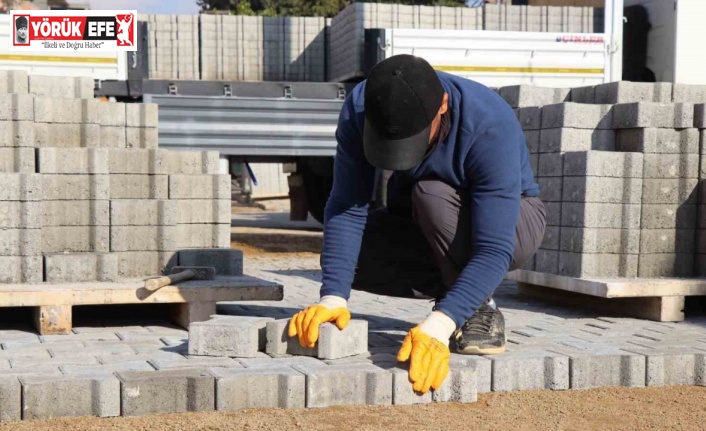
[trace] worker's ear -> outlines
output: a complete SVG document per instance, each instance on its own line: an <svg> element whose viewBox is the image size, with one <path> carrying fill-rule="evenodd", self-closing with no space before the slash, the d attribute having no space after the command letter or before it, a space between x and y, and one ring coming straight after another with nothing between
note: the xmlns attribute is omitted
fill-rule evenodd
<svg viewBox="0 0 706 431"><path fill-rule="evenodd" d="M441 115L445 114L448 110L448 93L444 93L443 99L442 100L442 104L439 110L438 114Z"/></svg>

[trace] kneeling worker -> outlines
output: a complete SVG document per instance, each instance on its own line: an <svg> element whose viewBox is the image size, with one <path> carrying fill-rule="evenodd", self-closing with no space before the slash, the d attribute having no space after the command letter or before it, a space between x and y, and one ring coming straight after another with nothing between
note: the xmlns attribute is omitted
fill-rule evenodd
<svg viewBox="0 0 706 431"><path fill-rule="evenodd" d="M504 319L491 297L509 270L520 268L538 250L545 230L545 207L540 200L522 128L509 105L492 90L476 82L434 70L425 60L409 55L397 55L376 64L365 81L356 86L343 105L336 133L338 144L334 167L334 185L325 210L323 251L321 257L323 277L319 303L296 313L289 323L289 337L297 336L302 346L313 347L318 339L320 323L333 322L342 330L351 318L346 305L352 288L389 296L433 298L436 302L427 318L407 333L396 359L410 362L409 376L415 391L423 393L440 387L449 371L449 342L452 337L460 354L497 354L505 351ZM388 183L387 207L368 212L375 181L375 167L394 172Z"/></svg>

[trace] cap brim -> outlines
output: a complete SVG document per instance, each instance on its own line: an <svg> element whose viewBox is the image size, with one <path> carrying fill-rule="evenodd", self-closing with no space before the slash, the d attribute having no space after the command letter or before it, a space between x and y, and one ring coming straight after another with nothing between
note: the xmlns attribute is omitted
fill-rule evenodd
<svg viewBox="0 0 706 431"><path fill-rule="evenodd" d="M364 130L364 153L367 160L372 166L385 170L394 171L399 171L411 169L421 163L428 149L431 124L426 128L416 135L408 138L396 140L390 140L383 137L376 133L373 128L366 120Z"/></svg>

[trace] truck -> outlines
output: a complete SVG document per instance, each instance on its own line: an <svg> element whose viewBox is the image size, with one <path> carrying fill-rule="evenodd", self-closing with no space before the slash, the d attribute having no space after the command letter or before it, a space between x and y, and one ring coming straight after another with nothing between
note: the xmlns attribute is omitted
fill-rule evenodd
<svg viewBox="0 0 706 431"><path fill-rule="evenodd" d="M706 84L706 61L693 35L701 19L706 18L706 6L698 0L605 0L602 30L593 33L520 31L416 29L391 27L385 28L367 28L356 34L356 73L344 80L331 82L238 81L218 80L159 79L149 77L150 45L146 21L138 25L139 47L137 53L117 54L87 61L86 56L64 62L44 59L6 56L0 44L0 68L26 69L31 73L85 75L95 77L97 96L128 102L156 103L159 107L159 145L172 150L218 150L238 189L248 195L257 179L249 168L250 163L279 163L287 174L292 220L305 220L309 215L322 223L325 205L333 183L333 162L337 144L334 136L339 113L346 96L374 65L388 57L403 53L424 57L437 69L469 78L494 88L522 84L559 88L581 87L623 80L626 70L632 72L635 64L652 72L656 81ZM377 187L373 205L384 204L384 187ZM385 173L378 172L378 186L384 184ZM0 36L8 24L0 20ZM64 70L65 64L75 65L71 71Z"/></svg>

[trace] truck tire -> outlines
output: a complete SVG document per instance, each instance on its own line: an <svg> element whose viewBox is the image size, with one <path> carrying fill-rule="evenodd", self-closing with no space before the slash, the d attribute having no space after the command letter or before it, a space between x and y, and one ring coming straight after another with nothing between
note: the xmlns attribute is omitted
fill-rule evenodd
<svg viewBox="0 0 706 431"><path fill-rule="evenodd" d="M304 189L307 199L309 212L314 219L323 224L325 207L332 189L333 183L333 168L332 163L330 171L319 163L311 163L303 162L299 164L299 169L302 175L304 185Z"/></svg>

